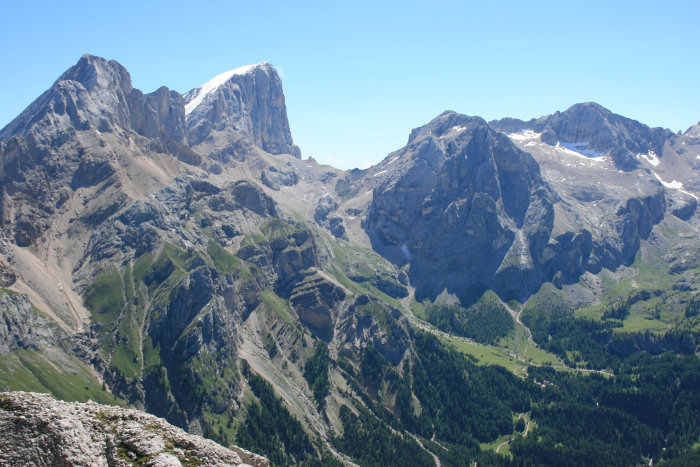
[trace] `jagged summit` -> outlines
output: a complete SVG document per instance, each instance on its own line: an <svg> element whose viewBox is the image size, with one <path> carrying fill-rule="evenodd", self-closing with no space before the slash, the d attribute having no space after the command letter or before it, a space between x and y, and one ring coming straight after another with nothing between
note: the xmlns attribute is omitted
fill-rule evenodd
<svg viewBox="0 0 700 467"><path fill-rule="evenodd" d="M179 158L195 163L198 159L185 146L194 147L201 143L214 132L214 145L220 140L219 152L232 153L231 144L241 145L241 138L272 154L290 154L300 157L300 150L293 142L288 122L281 81L273 66L265 62L239 67L218 75L203 85L190 91L183 96L163 86L149 95L133 88L129 72L116 61L86 54L57 79L55 83L16 118L0 131L0 141L5 141L14 136L24 136L33 131L39 142L46 136L71 135L76 131L95 129L101 132L134 131L144 136L160 138ZM46 141L47 146L54 145L53 141Z"/></svg>
<svg viewBox="0 0 700 467"><path fill-rule="evenodd" d="M65 140L72 137L76 131L97 130L103 133L111 132L134 131L146 137L156 137L168 142L185 143L184 113L181 95L164 86L149 94L143 94L140 90L133 88L130 75L126 69L116 61L86 54L58 78L55 83L14 120L0 131L0 142L15 136L25 136L31 132L36 140L48 146L56 146L54 139Z"/></svg>
<svg viewBox="0 0 700 467"><path fill-rule="evenodd" d="M48 119L54 125L64 130L68 123L61 117L74 118L78 112L103 113L108 109L114 110L119 104L119 94L127 95L132 91L131 80L128 72L117 61L108 61L102 58L84 54L77 62L57 79L52 86L31 104L23 112L0 131L0 141L6 140L13 136L26 134L48 114L58 115L59 119L53 118ZM85 99L85 94L93 94L89 100Z"/></svg>
<svg viewBox="0 0 700 467"><path fill-rule="evenodd" d="M488 127L487 123L483 118L476 116L469 116L461 114L451 110L446 110L432 120L427 124L412 130L409 136L407 144L410 144L423 136L432 135L438 137L442 137L451 131L461 132L467 130L472 130L479 127Z"/></svg>
<svg viewBox="0 0 700 467"><path fill-rule="evenodd" d="M514 133L525 130L530 130L540 133L541 141L551 145L569 145L582 154L598 157L607 154L611 156L617 168L624 171L635 170L639 165L637 154L662 154L664 142L674 134L669 129L651 128L637 121L621 116L594 102L573 104L567 110L527 121L509 118L488 122L491 126L505 133Z"/></svg>
<svg viewBox="0 0 700 467"><path fill-rule="evenodd" d="M97 85L103 87L107 87L115 84L114 81L115 77L122 78L127 87L131 88L131 79L129 73L121 64L114 60L107 60L103 58L89 54L84 54L76 63L57 79L56 83L69 80L76 81L84 85L88 90Z"/></svg>
<svg viewBox="0 0 700 467"><path fill-rule="evenodd" d="M216 76L201 86L190 91L185 96L185 114L189 115L206 97L232 78L235 75L243 75L251 72L257 68L261 67L265 67L269 69L274 69L271 64L264 62L255 64L242 66L222 73Z"/></svg>
<svg viewBox="0 0 700 467"><path fill-rule="evenodd" d="M700 137L700 122L696 123L698 124L693 125L686 130L683 134L686 136L693 137Z"/></svg>
<svg viewBox="0 0 700 467"><path fill-rule="evenodd" d="M188 139L191 146L202 144L210 137L219 153L230 154L232 150L231 144L244 136L255 145L272 154L292 154L300 159L301 155L299 148L293 142L287 117L286 106L280 77L274 67L267 62L240 67L218 75L203 85L190 91L184 95L185 111L187 117Z"/></svg>

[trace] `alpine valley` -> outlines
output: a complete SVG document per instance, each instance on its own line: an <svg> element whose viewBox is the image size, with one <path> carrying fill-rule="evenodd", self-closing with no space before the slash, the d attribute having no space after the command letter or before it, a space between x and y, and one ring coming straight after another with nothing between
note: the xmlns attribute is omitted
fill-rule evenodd
<svg viewBox="0 0 700 467"><path fill-rule="evenodd" d="M265 456L272 465L700 465L700 439L700 221L696 213L700 191L700 123L683 133L649 127L588 102L529 121L506 119L490 122L448 111L410 132L407 143L370 169L344 171L303 158L290 133L281 79L269 63L236 68L183 95L163 87L147 95L132 87L129 73L117 62L85 55L0 133L0 390L48 392L57 399L115 405L143 410L193 434ZM112 450L111 465L146 464L154 459L126 444ZM16 392L0 395L0 412L10 412L22 405ZM166 453L173 465L201 465L181 449ZM90 424L112 423L92 404ZM52 457L51 445L37 441L36 449ZM94 439L112 439L104 426ZM12 454L0 440L0 456Z"/></svg>

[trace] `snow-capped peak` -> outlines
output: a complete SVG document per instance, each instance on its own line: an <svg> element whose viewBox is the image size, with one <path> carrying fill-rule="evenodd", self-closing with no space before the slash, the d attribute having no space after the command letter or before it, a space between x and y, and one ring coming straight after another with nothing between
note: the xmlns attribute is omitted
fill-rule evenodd
<svg viewBox="0 0 700 467"><path fill-rule="evenodd" d="M265 62L243 66L227 71L216 76L198 88L190 92L194 98L185 105L185 115L189 115L206 97L232 78L235 75L244 75L261 66L267 65L267 63Z"/></svg>

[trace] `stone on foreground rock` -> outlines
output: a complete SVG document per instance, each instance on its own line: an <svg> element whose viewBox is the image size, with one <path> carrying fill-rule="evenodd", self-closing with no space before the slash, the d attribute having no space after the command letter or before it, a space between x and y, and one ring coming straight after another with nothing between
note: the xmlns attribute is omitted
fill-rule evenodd
<svg viewBox="0 0 700 467"><path fill-rule="evenodd" d="M269 463L267 459L234 446L227 449L210 440L190 434L169 424L163 419L135 410L97 404L93 402L77 403L58 401L45 394L18 392L0 392L0 465L77 466L128 466L132 465L163 466L197 465L218 466L233 466L248 465L258 467L267 467Z"/></svg>

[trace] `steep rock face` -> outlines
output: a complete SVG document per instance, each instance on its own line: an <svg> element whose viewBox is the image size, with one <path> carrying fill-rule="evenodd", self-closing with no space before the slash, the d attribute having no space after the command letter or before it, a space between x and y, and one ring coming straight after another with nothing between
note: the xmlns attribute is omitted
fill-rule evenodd
<svg viewBox="0 0 700 467"><path fill-rule="evenodd" d="M247 181L238 181L232 189L232 192L235 200L248 209L259 215L266 216L276 216L277 211L273 200L262 192L259 188Z"/></svg>
<svg viewBox="0 0 700 467"><path fill-rule="evenodd" d="M203 142L209 137L221 137L231 133L243 135L257 146L272 154L280 154L285 153L300 157L299 148L293 144L286 113L286 108L281 81L274 67L267 63L243 67L221 74L202 86L190 91L184 96L189 140L191 145L197 145Z"/></svg>
<svg viewBox="0 0 700 467"><path fill-rule="evenodd" d="M542 142L552 145L561 144L566 145L591 156L610 154L619 170L630 171L636 169L639 165L637 154L662 154L665 142L674 135L670 130L659 128L650 128L636 121L613 113L596 103L589 102L574 105L565 111L531 120L526 122L510 118L489 122L492 127L507 133L513 133L527 129L540 133Z"/></svg>
<svg viewBox="0 0 700 467"><path fill-rule="evenodd" d="M12 285L16 280L16 275L14 268L15 261L10 244L6 240L4 232L0 232L0 287L7 287Z"/></svg>
<svg viewBox="0 0 700 467"><path fill-rule="evenodd" d="M372 202L366 213L364 227L370 234L376 249L399 263L411 262L409 275L420 297L434 297L446 288L453 293L465 294L471 286L494 288L520 296L536 284L537 280L533 258L538 258L547 241L552 228L554 195L542 180L536 162L527 154L518 150L502 135L490 129L482 119L446 112L427 125L412 132L407 146L391 156L399 159L391 165L392 174L374 190ZM509 285L515 274L520 280Z"/></svg>
<svg viewBox="0 0 700 467"><path fill-rule="evenodd" d="M657 224L664 216L666 208L666 204L663 191L658 191L657 193L649 196L629 199L625 204L618 209L617 215L620 220L618 227L618 231L622 240L621 257L621 261L626 264L631 264L638 249L640 240L648 237L651 232L653 225Z"/></svg>
<svg viewBox="0 0 700 467"><path fill-rule="evenodd" d="M700 138L700 122L697 124L693 125L687 129L684 133L685 136L691 138Z"/></svg>
<svg viewBox="0 0 700 467"><path fill-rule="evenodd" d="M21 392L0 393L0 462L4 465L63 465L126 466L133 465L137 459L148 459L148 465L157 466L202 465L218 466L247 465L263 467L270 465L267 459L235 446L226 448L204 438L188 434L158 418L141 412L93 403L73 403L57 401L47 395Z"/></svg>
<svg viewBox="0 0 700 467"><path fill-rule="evenodd" d="M389 361L395 365L399 364L410 346L408 321L399 311L368 295L361 295L354 300L351 305L338 316L338 339L340 343L339 354L352 359L357 358L366 348L371 346L375 348Z"/></svg>
<svg viewBox="0 0 700 467"><path fill-rule="evenodd" d="M301 322L323 340L327 342L332 339L337 316L334 311L334 306L346 297L346 292L340 287L319 273L311 273L301 281L297 283L290 296L290 303L297 313Z"/></svg>
<svg viewBox="0 0 700 467"><path fill-rule="evenodd" d="M16 349L29 349L36 350L56 343L59 338L64 337L63 333L51 318L42 315L33 309L30 300L24 295L0 291L0 356L6 355Z"/></svg>

